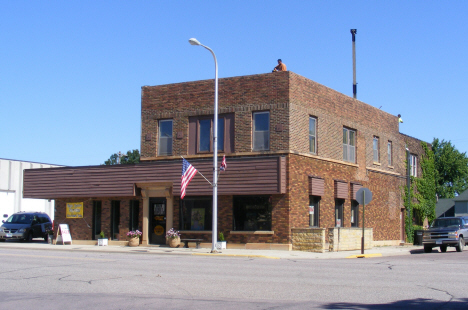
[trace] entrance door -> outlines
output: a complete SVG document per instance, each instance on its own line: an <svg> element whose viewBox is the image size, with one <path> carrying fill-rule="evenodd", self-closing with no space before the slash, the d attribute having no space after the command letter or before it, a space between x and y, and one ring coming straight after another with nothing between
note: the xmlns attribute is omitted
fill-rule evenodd
<svg viewBox="0 0 468 310"><path fill-rule="evenodd" d="M166 242L165 238L166 222L166 198L150 198L149 206L150 206L149 210L150 220L150 244L165 244Z"/></svg>

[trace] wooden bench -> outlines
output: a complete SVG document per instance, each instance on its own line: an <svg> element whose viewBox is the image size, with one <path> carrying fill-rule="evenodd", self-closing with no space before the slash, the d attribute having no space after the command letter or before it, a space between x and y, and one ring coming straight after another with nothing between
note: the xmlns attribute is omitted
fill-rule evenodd
<svg viewBox="0 0 468 310"><path fill-rule="evenodd" d="M191 242L195 242L196 244L196 248L199 249L200 247L200 243L204 240L202 239L181 239L181 242L185 243L184 244L184 248L189 248L188 243Z"/></svg>

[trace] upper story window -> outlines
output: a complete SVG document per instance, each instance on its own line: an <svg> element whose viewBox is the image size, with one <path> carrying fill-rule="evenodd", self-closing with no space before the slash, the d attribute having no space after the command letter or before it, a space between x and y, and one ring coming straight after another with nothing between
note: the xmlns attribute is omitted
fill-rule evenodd
<svg viewBox="0 0 468 310"><path fill-rule="evenodd" d="M213 139L212 130L214 127L214 120L211 118L207 118L203 119L198 119L198 152L213 152ZM217 137L218 151L224 151L224 117L218 117L218 133Z"/></svg>
<svg viewBox="0 0 468 310"><path fill-rule="evenodd" d="M393 166L392 155L393 155L392 152L392 142L390 141L388 141L387 149L388 157L388 164L389 166Z"/></svg>
<svg viewBox="0 0 468 310"><path fill-rule="evenodd" d="M253 150L258 151L269 150L270 146L270 114L267 110L266 112L253 112Z"/></svg>
<svg viewBox="0 0 468 310"><path fill-rule="evenodd" d="M313 117L309 117L309 152L315 154L317 153L316 148L317 150L316 133L316 127L317 119Z"/></svg>
<svg viewBox="0 0 468 310"><path fill-rule="evenodd" d="M172 151L173 131L173 120L171 119L169 120L160 120L159 123L159 130L158 143L158 155L162 156L167 155L172 155Z"/></svg>
<svg viewBox="0 0 468 310"><path fill-rule="evenodd" d="M416 177L417 177L417 156L413 154L410 154L410 175Z"/></svg>
<svg viewBox="0 0 468 310"><path fill-rule="evenodd" d="M213 114L208 116L193 116L189 117L188 140L188 154L192 155L213 152L213 140L214 118ZM234 152L234 113L218 114L218 131L217 138L218 152L230 153Z"/></svg>
<svg viewBox="0 0 468 310"><path fill-rule="evenodd" d="M343 160L348 162L355 163L356 161L356 140L355 142L356 136L356 131L347 128L343 128Z"/></svg>
<svg viewBox="0 0 468 310"><path fill-rule="evenodd" d="M379 149L379 137L374 136L373 139L373 161L377 163L380 162Z"/></svg>

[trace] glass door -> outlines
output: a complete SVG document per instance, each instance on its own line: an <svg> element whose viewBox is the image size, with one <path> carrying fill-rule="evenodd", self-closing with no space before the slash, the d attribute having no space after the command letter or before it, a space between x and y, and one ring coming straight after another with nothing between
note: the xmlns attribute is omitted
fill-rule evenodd
<svg viewBox="0 0 468 310"><path fill-rule="evenodd" d="M166 226L166 198L150 198L150 230L150 244L166 244L165 236Z"/></svg>

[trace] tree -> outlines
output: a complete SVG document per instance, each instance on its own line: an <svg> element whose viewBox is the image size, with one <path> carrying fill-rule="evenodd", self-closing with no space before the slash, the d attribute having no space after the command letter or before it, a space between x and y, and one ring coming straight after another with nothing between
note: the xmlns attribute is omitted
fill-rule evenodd
<svg viewBox="0 0 468 310"><path fill-rule="evenodd" d="M432 145L434 156L436 174L435 178L436 182L436 192L439 198L453 198L461 193L468 188L468 159L465 153L460 153L451 142L434 138Z"/></svg>
<svg viewBox="0 0 468 310"><path fill-rule="evenodd" d="M126 154L122 154L119 152L119 153L115 153L111 155L110 158L104 162L104 165L115 165L120 163L120 164L135 164L135 163L139 163L140 160L140 153L139 153L139 150L136 149L132 151L127 151L127 153ZM119 160L119 153L120 153L120 160Z"/></svg>

